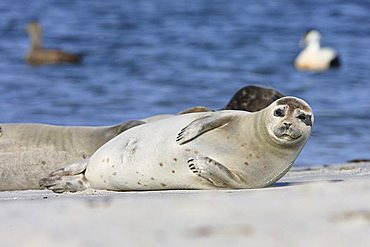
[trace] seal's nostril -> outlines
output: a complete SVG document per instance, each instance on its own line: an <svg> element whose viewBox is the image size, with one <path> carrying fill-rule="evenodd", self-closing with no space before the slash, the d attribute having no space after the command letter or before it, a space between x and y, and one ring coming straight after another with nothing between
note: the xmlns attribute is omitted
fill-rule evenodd
<svg viewBox="0 0 370 247"><path fill-rule="evenodd" d="M287 127L285 128L289 128L292 124L293 123L286 122L283 124Z"/></svg>

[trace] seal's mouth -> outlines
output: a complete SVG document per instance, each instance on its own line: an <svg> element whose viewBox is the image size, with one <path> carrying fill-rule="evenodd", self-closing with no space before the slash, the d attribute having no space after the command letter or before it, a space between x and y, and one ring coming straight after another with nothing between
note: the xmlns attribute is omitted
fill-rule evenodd
<svg viewBox="0 0 370 247"><path fill-rule="evenodd" d="M302 135L290 135L287 133L285 133L278 137L279 138L287 141L291 141L299 139L301 136Z"/></svg>
<svg viewBox="0 0 370 247"><path fill-rule="evenodd" d="M283 125L285 126L279 126L273 129L273 132L274 138L277 142L282 143L288 144L289 143L293 143L291 144L298 142L301 138L303 134L303 132L298 129L291 126Z"/></svg>
<svg viewBox="0 0 370 247"><path fill-rule="evenodd" d="M302 136L302 133L291 128L285 129L287 128L279 128L275 131L274 132L276 137L281 140L286 141L294 141L298 139Z"/></svg>

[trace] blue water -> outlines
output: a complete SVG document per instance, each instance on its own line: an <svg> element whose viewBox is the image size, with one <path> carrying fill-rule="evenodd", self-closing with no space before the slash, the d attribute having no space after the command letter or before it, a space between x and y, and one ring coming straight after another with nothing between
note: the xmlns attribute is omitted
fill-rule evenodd
<svg viewBox="0 0 370 247"><path fill-rule="evenodd" d="M190 106L201 105L216 109L222 107L239 88L251 84L259 84L272 87L285 94L301 97L310 103L315 113L315 124L313 134L297 161L296 165L311 165L342 162L352 159L370 158L370 2L366 0L279 0L231 1L227 0L149 1L138 0L124 1L115 0L109 1L30 1L26 0L14 1L2 0L0 7L0 122L37 122L67 125L110 125L130 119L138 119L161 113L175 113ZM305 73L296 71L293 65L294 58L300 50L299 41L304 31L313 27L319 29L323 35L322 44L338 49L344 65L339 69L321 73ZM27 22L38 19L44 31L43 38L45 47L56 48L84 54L83 64L78 65L54 65L33 67L24 63L23 58L29 46L29 40L24 30Z"/></svg>

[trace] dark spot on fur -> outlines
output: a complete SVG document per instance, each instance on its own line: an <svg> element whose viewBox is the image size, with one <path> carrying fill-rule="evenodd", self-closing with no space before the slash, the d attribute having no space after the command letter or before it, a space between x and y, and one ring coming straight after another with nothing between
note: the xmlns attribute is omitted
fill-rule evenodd
<svg viewBox="0 0 370 247"><path fill-rule="evenodd" d="M103 178L103 175L100 175L100 178Z"/></svg>
<svg viewBox="0 0 370 247"><path fill-rule="evenodd" d="M136 170L136 174L139 174L138 170L137 172Z"/></svg>
<svg viewBox="0 0 370 247"><path fill-rule="evenodd" d="M143 185L139 182L137 182L138 185Z"/></svg>
<svg viewBox="0 0 370 247"><path fill-rule="evenodd" d="M115 165L110 166L113 168L115 168Z"/></svg>
<svg viewBox="0 0 370 247"><path fill-rule="evenodd" d="M144 187L147 187L149 185L144 184Z"/></svg>
<svg viewBox="0 0 370 247"><path fill-rule="evenodd" d="M66 182L67 187L68 186L72 186L72 183L70 182Z"/></svg>
<svg viewBox="0 0 370 247"><path fill-rule="evenodd" d="M41 161L41 164L44 165L46 164L46 161Z"/></svg>
<svg viewBox="0 0 370 247"><path fill-rule="evenodd" d="M85 159L87 158L87 155L83 153L82 154L82 158Z"/></svg>
<svg viewBox="0 0 370 247"><path fill-rule="evenodd" d="M159 163L159 164L162 168L164 166L163 163Z"/></svg>
<svg viewBox="0 0 370 247"><path fill-rule="evenodd" d="M172 173L175 173L175 170L172 170Z"/></svg>
<svg viewBox="0 0 370 247"><path fill-rule="evenodd" d="M106 163L109 163L110 159L108 158L107 157Z"/></svg>
<svg viewBox="0 0 370 247"><path fill-rule="evenodd" d="M194 151L195 155L196 154L200 153L198 151Z"/></svg>
<svg viewBox="0 0 370 247"><path fill-rule="evenodd" d="M154 181L155 180L152 176L151 179L152 180Z"/></svg>
<svg viewBox="0 0 370 247"><path fill-rule="evenodd" d="M247 167L249 164L247 161L243 163L246 165Z"/></svg>
<svg viewBox="0 0 370 247"><path fill-rule="evenodd" d="M159 184L163 187L168 186L166 184L162 183Z"/></svg>
<svg viewBox="0 0 370 247"><path fill-rule="evenodd" d="M190 149L185 149L186 152L190 152L192 150Z"/></svg>
<svg viewBox="0 0 370 247"><path fill-rule="evenodd" d="M117 172L113 172L112 175L115 176L117 175Z"/></svg>
<svg viewBox="0 0 370 247"><path fill-rule="evenodd" d="M106 180L105 180L102 182L106 183Z"/></svg>
<svg viewBox="0 0 370 247"><path fill-rule="evenodd" d="M256 157L256 159L259 159L260 158L257 154Z"/></svg>
<svg viewBox="0 0 370 247"><path fill-rule="evenodd" d="M252 154L249 154L249 157L252 157Z"/></svg>
<svg viewBox="0 0 370 247"><path fill-rule="evenodd" d="M79 180L78 183L81 185L83 185L83 182Z"/></svg>
<svg viewBox="0 0 370 247"><path fill-rule="evenodd" d="M175 158L172 159L176 162L178 160Z"/></svg>

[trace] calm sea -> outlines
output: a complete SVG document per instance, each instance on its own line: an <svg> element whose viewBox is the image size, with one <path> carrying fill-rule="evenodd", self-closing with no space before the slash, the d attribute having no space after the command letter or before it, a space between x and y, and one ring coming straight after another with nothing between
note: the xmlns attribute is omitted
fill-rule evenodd
<svg viewBox="0 0 370 247"><path fill-rule="evenodd" d="M301 97L310 103L316 115L313 134L297 161L296 165L311 165L341 162L353 159L370 158L370 2L366 0L279 0L231 1L227 0L147 1L142 0L70 1L34 1L24 0L14 1L2 0L0 7L0 122L36 122L66 125L112 125L126 120L143 118L154 114L175 113L190 106L201 105L216 109L223 107L239 88L253 83L272 87L285 94ZM322 45L333 47L339 51L343 64L342 68L322 73L305 73L296 71L292 65L295 57L300 50L299 41L302 35L308 28L317 28L323 34ZM44 31L43 38L45 47L56 48L84 54L83 63L78 65L57 65L33 67L24 63L23 58L29 46L29 40L25 32L26 23L38 19Z"/></svg>

